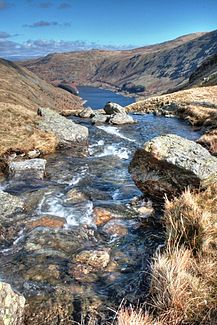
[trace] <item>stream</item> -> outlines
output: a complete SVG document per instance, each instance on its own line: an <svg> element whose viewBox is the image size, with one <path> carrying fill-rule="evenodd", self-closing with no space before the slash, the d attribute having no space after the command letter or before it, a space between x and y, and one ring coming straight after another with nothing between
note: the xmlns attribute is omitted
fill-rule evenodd
<svg viewBox="0 0 217 325"><path fill-rule="evenodd" d="M30 320L33 314L32 309L37 314L49 313L53 315L52 321L44 322L44 324L61 324L55 314L60 305L65 314L70 314L75 321L80 321L80 314L110 308L117 308L123 299L133 303L146 294L148 289L150 261L154 253L163 243L162 231L158 223L151 222L147 223L145 218L139 217L135 207L132 202L137 202L134 198L142 195L133 182L128 171L128 166L134 152L148 140L156 136L169 133L173 133L189 139L194 140L200 136L199 132L195 132L190 126L178 119L173 118L157 117L153 115L132 115L138 124L121 126L92 126L89 119L82 119L75 117L70 117L73 121L89 127L89 156L85 158L72 158L65 150L47 157L46 178L42 181L26 182L4 180L0 185L5 191L23 198L28 204L27 214L18 216L16 220L19 225L19 233L16 239L8 246L3 247L0 252L0 278L9 283L26 297L30 307L27 313ZM96 109L102 107L103 102L93 104L93 89L89 88L79 92L87 101L86 105ZM55 223L50 226L42 222L37 225L30 222L45 216ZM107 101L107 91L97 88L97 96ZM112 100L122 104L123 97L113 93ZM133 102L132 98L124 98L128 103ZM30 324L37 324L37 316L33 320ZM97 258L93 262L93 256L97 253ZM104 317L100 315L102 324ZM72 324L66 321L62 324Z"/></svg>

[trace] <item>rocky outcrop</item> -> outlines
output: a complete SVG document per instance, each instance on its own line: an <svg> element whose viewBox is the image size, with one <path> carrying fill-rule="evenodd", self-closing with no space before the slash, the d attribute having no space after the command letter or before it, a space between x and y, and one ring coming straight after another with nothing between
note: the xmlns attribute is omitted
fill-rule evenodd
<svg viewBox="0 0 217 325"><path fill-rule="evenodd" d="M13 291L13 290L9 284L2 282L0 282L0 324L3 325L19 325L23 324L22 319L23 319L23 315L25 302L25 298L17 293Z"/></svg>
<svg viewBox="0 0 217 325"><path fill-rule="evenodd" d="M78 156L87 155L88 135L88 128L77 124L70 120L47 108L38 108L38 114L42 117L39 123L39 127L45 131L52 132L58 137L60 147L71 149L73 155Z"/></svg>
<svg viewBox="0 0 217 325"><path fill-rule="evenodd" d="M44 159L41 159L38 158L34 159L30 159L22 161L17 161L9 163L9 177L17 180L20 179L42 179L44 178L46 163L48 162Z"/></svg>
<svg viewBox="0 0 217 325"><path fill-rule="evenodd" d="M154 198L163 199L165 194L169 196L176 195L187 187L198 188L204 188L217 181L217 158L213 157L207 150L200 145L194 142L172 134L157 137L146 143L143 148L137 150L129 166L129 170L136 185L145 194Z"/></svg>

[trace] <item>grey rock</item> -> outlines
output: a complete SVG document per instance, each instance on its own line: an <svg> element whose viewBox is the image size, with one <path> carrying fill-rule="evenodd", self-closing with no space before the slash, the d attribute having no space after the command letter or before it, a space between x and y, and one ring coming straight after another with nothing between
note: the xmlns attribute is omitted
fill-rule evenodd
<svg viewBox="0 0 217 325"><path fill-rule="evenodd" d="M120 105L116 103L110 102L109 102L105 105L104 110L106 113L106 114L110 115L118 113L122 114L126 114L125 108Z"/></svg>
<svg viewBox="0 0 217 325"><path fill-rule="evenodd" d="M90 118L94 116L95 116L95 114L93 110L89 107L84 109L79 113L79 117L84 118Z"/></svg>
<svg viewBox="0 0 217 325"><path fill-rule="evenodd" d="M12 290L11 286L9 284L2 282L0 282L0 324L5 325L20 325L24 322L22 322L25 303L25 299L24 296L20 295Z"/></svg>
<svg viewBox="0 0 217 325"><path fill-rule="evenodd" d="M88 138L88 128L75 123L54 111L48 108L38 108L38 115L43 116L39 124L39 128L45 131L52 132L55 134L59 141L59 145L64 148L71 148L75 156L85 155L87 154Z"/></svg>
<svg viewBox="0 0 217 325"><path fill-rule="evenodd" d="M170 197L179 193L187 187L194 188L205 188L213 183L217 182L217 158L213 157L208 151L200 145L194 142L172 134L159 136L146 143L143 148L137 150L129 166L129 170L136 185L142 192L154 198L163 199L165 194Z"/></svg>
<svg viewBox="0 0 217 325"><path fill-rule="evenodd" d="M107 122L108 122L108 121L110 117L111 116L100 114L98 114L94 116L91 121L93 125L94 124L99 125L99 124L103 124Z"/></svg>
<svg viewBox="0 0 217 325"><path fill-rule="evenodd" d="M0 221L1 221L9 216L18 212L22 211L24 207L24 202L20 198L3 191L0 191Z"/></svg>
<svg viewBox="0 0 217 325"><path fill-rule="evenodd" d="M9 163L9 177L17 180L18 179L43 179L45 173L45 169L47 161L44 159L35 158L37 159L31 159L20 161L13 162Z"/></svg>
<svg viewBox="0 0 217 325"><path fill-rule="evenodd" d="M134 119L129 115L125 114L118 113L114 115L113 115L109 121L109 123L116 125L131 124L132 124L136 123Z"/></svg>

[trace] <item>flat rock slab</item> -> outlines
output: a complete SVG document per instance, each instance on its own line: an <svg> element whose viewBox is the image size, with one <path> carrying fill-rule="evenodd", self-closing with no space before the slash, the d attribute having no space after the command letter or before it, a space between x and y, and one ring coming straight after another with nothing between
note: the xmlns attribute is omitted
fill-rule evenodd
<svg viewBox="0 0 217 325"><path fill-rule="evenodd" d="M0 282L0 324L5 325L20 325L24 323L22 321L23 317L25 303L25 299L24 296L20 295L19 294L14 292L9 284L2 282Z"/></svg>
<svg viewBox="0 0 217 325"><path fill-rule="evenodd" d="M24 209L24 202L20 198L3 191L0 191L0 222L11 215L21 211Z"/></svg>
<svg viewBox="0 0 217 325"><path fill-rule="evenodd" d="M74 153L74 156L78 156L87 155L88 150L88 128L75 123L54 111L48 108L38 108L38 115L42 116L41 122L40 120L39 124L39 128L45 131L54 133L58 139L60 147L66 148L68 149L72 149L72 153Z"/></svg>
<svg viewBox="0 0 217 325"><path fill-rule="evenodd" d="M144 144L143 148L137 150L129 166L129 170L135 183L140 190L147 195L156 199L156 198L163 199L165 194L169 196L175 195L183 191L186 187L195 188L205 188L213 183L217 182L217 158L213 157L207 150L200 145L194 142L172 134L163 136L159 136Z"/></svg>
<svg viewBox="0 0 217 325"><path fill-rule="evenodd" d="M37 158L35 159L28 159L26 160L13 162L9 163L9 177L17 180L20 179L43 179L44 177L46 165L47 161L44 159Z"/></svg>

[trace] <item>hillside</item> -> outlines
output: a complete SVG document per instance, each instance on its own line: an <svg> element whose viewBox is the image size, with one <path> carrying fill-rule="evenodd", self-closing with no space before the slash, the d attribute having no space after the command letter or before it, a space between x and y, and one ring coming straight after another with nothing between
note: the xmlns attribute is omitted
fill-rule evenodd
<svg viewBox="0 0 217 325"><path fill-rule="evenodd" d="M27 70L7 60L0 59L0 112L1 116L0 125L0 135L1 139L0 146L0 156L12 151L25 152L36 148L45 153L55 150L56 140L54 136L37 129L37 110L39 106L49 107L59 111L70 110L81 107L82 106L82 102L79 98L68 93L63 90L54 87Z"/></svg>
<svg viewBox="0 0 217 325"><path fill-rule="evenodd" d="M58 54L51 54L43 58L32 60L21 63L42 78L48 81L52 81L65 79L69 82L74 81L81 85L88 84L105 87L113 89L121 89L124 84L130 82L136 85L141 85L145 86L145 92L141 95L148 96L155 94L160 94L187 81L192 72L209 56L217 53L217 30L209 33L198 33L187 35L171 41L151 46L147 46L129 51L102 51L96 50L84 52L74 52Z"/></svg>
<svg viewBox="0 0 217 325"><path fill-rule="evenodd" d="M189 84L188 82L187 88L189 88L197 86L210 86L217 85L217 53L208 58L204 61L202 63L191 75L189 79Z"/></svg>

